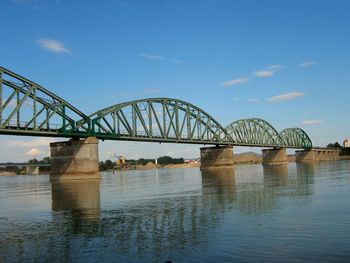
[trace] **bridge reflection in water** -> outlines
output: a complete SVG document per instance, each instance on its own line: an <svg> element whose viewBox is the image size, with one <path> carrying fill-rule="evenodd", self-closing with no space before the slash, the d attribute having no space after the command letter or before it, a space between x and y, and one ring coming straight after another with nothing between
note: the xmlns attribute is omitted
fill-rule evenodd
<svg viewBox="0 0 350 263"><path fill-rule="evenodd" d="M79 226L81 222L98 222L100 215L100 180L71 180L69 181L65 180L60 181L51 181L52 205L52 211L55 212L63 211L63 212L71 214L74 225Z"/></svg>
<svg viewBox="0 0 350 263"><path fill-rule="evenodd" d="M201 181L194 181L192 188L187 192L177 188L173 194L160 193L160 197L156 195L148 195L138 200L118 200L118 197L131 190L131 194L142 191L141 186L148 187L146 181L153 184L153 193L169 186L174 186L184 172L182 181L190 184L188 173L193 173L193 178L198 178L199 170L160 170L149 177L144 175L145 171L136 173L134 178L120 174L113 178L108 175L102 183L104 197L108 205L101 202L99 181L78 181L52 182L52 219L28 226L28 229L21 229L23 236L11 237L11 231L7 231L6 242L0 242L0 257L9 250L14 251L13 257L21 260L30 253L43 251L40 261L50 261L58 257L62 261L71 261L74 251L81 250L98 255L100 261L112 261L117 254L120 261L164 261L170 259L175 262L177 255L194 253L200 255L209 245L211 233L221 226L236 225L245 228L241 221L248 215L269 215L280 205L284 197L295 198L307 198L300 204L307 207L309 196L313 194L313 190L315 167L311 164L300 164L296 166L262 167L257 165L236 167L236 170L230 169L202 172L200 176ZM154 182L160 183L155 189ZM230 234L240 235L241 231ZM169 251L169 258L164 257ZM133 191L137 182L139 186ZM12 227L17 227L13 222ZM26 238L27 233L31 238Z"/></svg>
<svg viewBox="0 0 350 263"><path fill-rule="evenodd" d="M193 190L191 195L157 200L144 200L145 204L135 204L121 209L104 212L104 217L113 218L113 224L106 224L105 220L101 221L100 196L100 180L82 181L74 181L52 182L52 212L63 212L66 216L71 214L72 226L79 228L90 223L98 223L100 231L111 231L115 233L119 244L122 240L126 241L130 238L153 239L158 241L163 239L169 241L175 237L186 240L200 229L204 229L218 219L223 211L238 209L242 214L259 213L265 213L274 208L280 197L289 196L296 197L312 195L313 191L315 169L314 164L303 163L296 165L296 169L292 174L288 174L288 165L270 166L263 166L262 174L257 165L256 170L243 167L236 172L232 169L219 169L201 172L201 194L195 194ZM123 191L128 191L126 184L130 183L125 176L119 175L118 183ZM159 176L162 183L168 183L175 178L159 175L157 170L154 177L159 184ZM183 234L178 237L178 230ZM82 228L74 231L85 231ZM174 240L174 244L182 240ZM249 182L244 178L249 176Z"/></svg>

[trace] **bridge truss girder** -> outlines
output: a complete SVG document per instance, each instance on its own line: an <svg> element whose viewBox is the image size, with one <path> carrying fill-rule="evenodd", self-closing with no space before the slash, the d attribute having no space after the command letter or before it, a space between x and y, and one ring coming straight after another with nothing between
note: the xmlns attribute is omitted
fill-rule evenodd
<svg viewBox="0 0 350 263"><path fill-rule="evenodd" d="M138 100L117 104L96 112L89 117L58 96L37 84L4 68L0 67L0 134L60 137L75 137L80 138L94 136L100 139L159 142L186 143L225 145L261 147L312 148L312 143L308 135L301 128L290 128L278 133L274 127L264 120L256 118L235 121L225 128L220 125L215 119L199 107L184 101L168 98L152 98Z"/></svg>
<svg viewBox="0 0 350 263"><path fill-rule="evenodd" d="M0 66L0 133L5 134L35 135L44 136L54 136L69 137L77 131L75 125L78 118L88 119L88 117L80 111L64 100L41 86Z"/></svg>
<svg viewBox="0 0 350 263"><path fill-rule="evenodd" d="M92 135L100 139L146 141L184 143L209 144L229 144L233 143L226 131L213 117L201 109L189 103L180 100L168 98L151 98L132 101L114 105L99 111L89 116L91 124L91 131ZM87 129L87 124L83 119L77 123L77 128L81 130Z"/></svg>
<svg viewBox="0 0 350 263"><path fill-rule="evenodd" d="M312 148L312 142L311 140L305 131L300 128L288 128L283 130L280 134L280 136L284 142L285 147L290 148L299 148L308 149Z"/></svg>
<svg viewBox="0 0 350 263"><path fill-rule="evenodd" d="M244 146L267 147L284 147L284 143L276 129L272 125L266 121L262 119L256 118L252 118L248 119L244 119L238 120L232 123L226 127L228 133L237 145Z"/></svg>

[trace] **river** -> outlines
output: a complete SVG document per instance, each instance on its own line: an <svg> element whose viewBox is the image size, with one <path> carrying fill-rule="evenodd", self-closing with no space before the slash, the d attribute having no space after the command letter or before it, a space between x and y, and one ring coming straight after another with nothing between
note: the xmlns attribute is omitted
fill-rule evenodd
<svg viewBox="0 0 350 263"><path fill-rule="evenodd" d="M267 167L260 165L237 166L233 171L201 172L198 168L184 169L168 169L133 171L122 171L115 173L101 173L102 180L82 182L72 181L50 183L48 175L0 176L0 262L213 262L278 262L295 261L302 262L317 261L350 262L350 161L331 161L311 164L290 164L285 166Z"/></svg>

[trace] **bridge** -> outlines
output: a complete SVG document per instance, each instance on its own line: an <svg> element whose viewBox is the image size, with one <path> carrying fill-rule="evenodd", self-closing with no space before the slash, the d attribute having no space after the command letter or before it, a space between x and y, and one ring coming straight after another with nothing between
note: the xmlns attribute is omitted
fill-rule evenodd
<svg viewBox="0 0 350 263"><path fill-rule="evenodd" d="M220 149L230 149L234 146L269 147L279 151L289 148L308 150L312 149L312 142L308 135L300 128L287 128L279 132L267 121L257 118L237 120L226 126L221 125L214 117L196 105L178 99L168 98L149 98L125 102L110 106L88 115L78 109L59 96L36 83L5 68L0 67L0 134L11 135L43 136L73 138L69 145L79 145L79 150L83 145L82 141L88 144L98 144L92 138L107 140L115 140L194 144L215 145L215 153ZM62 144L51 144L51 155L60 154L63 146ZM202 163L211 148L203 148ZM275 154L265 159L275 158Z"/></svg>
<svg viewBox="0 0 350 263"><path fill-rule="evenodd" d="M49 167L52 165L49 163L25 163L21 162L23 163L17 163L9 162L7 163L0 163L0 167L15 167L13 166L21 167L25 166L26 167Z"/></svg>

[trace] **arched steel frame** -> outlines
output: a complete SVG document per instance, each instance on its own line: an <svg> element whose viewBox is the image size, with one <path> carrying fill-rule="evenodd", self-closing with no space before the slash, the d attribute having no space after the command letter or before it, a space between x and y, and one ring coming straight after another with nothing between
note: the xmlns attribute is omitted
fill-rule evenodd
<svg viewBox="0 0 350 263"><path fill-rule="evenodd" d="M312 142L308 135L307 135L305 131L300 128L288 128L283 130L280 134L280 136L284 142L285 147L290 148L299 148L308 149L312 148Z"/></svg>
<svg viewBox="0 0 350 263"><path fill-rule="evenodd" d="M77 119L83 119L87 120L88 116L83 113L67 102L58 96L39 85L0 66L0 133L5 134L13 134L68 137L77 132L75 125Z"/></svg>
<svg viewBox="0 0 350 263"><path fill-rule="evenodd" d="M289 128L278 133L274 127L266 121L258 118L244 119L236 121L224 128L210 115L200 108L190 103L181 100L169 98L155 98L143 99L117 104L94 113L88 116L58 96L39 85L7 69L0 67L0 134L46 136L69 137L83 137L94 136L100 139L166 142L245 146L266 147L311 148L312 142L308 135L301 128Z"/></svg>
<svg viewBox="0 0 350 263"><path fill-rule="evenodd" d="M244 119L238 120L232 123L226 127L228 133L235 142L235 145L245 146L268 147L284 147L283 141L280 137L277 131L271 124L266 121L262 119L256 118L252 118L248 119Z"/></svg>
<svg viewBox="0 0 350 263"><path fill-rule="evenodd" d="M232 144L233 142L223 127L211 116L203 110L196 106L187 102L181 100L169 98L149 98L117 104L99 111L89 116L91 123L91 129L92 135L100 139L119 140L149 141L164 142L186 143L209 144ZM87 123L83 120L77 123L77 127L81 130L87 129Z"/></svg>

